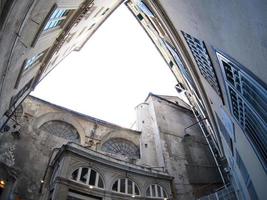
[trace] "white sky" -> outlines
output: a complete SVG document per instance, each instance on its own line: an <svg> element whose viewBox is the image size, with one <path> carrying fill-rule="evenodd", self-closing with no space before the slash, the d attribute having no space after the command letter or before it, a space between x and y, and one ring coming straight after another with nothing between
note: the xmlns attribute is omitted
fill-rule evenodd
<svg viewBox="0 0 267 200"><path fill-rule="evenodd" d="M135 106L144 101L149 92L165 95L178 95L174 88L176 81L170 70L158 51L150 39L126 6L122 5L112 14L96 32L87 43L80 52L73 52L58 65L36 88L32 95L53 103L97 118L129 128L133 124L136 119Z"/></svg>

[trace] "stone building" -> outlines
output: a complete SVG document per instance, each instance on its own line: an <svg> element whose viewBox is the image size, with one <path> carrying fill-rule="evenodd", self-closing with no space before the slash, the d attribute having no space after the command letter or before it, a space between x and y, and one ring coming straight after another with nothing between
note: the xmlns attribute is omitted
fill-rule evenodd
<svg viewBox="0 0 267 200"><path fill-rule="evenodd" d="M1 168L0 177L6 184L0 199L39 199L43 200L48 199L58 200L63 199L126 199L130 198L145 199L191 199L205 195L222 185L221 178L207 143L198 125L194 126L186 131L186 127L196 123L194 116L188 105L177 97L161 96L150 94L145 102L137 106L137 124L139 131L123 128L108 122L84 115L33 97L29 97L24 101L20 110L12 118L18 129L10 128L5 134L1 134L1 152L0 159L5 167ZM9 171L10 177L5 176ZM10 156L5 155L8 151Z"/></svg>
<svg viewBox="0 0 267 200"><path fill-rule="evenodd" d="M218 1L210 0L204 1L184 0L175 1L165 0L154 1L150 0L127 0L125 3L155 44L177 81L177 92L185 92L208 143L223 179L225 190L220 192L227 194L228 189L233 187L239 199L265 199L267 192L265 188L267 181L267 116L267 88L266 84L267 76L266 64L267 50L267 20L267 5L264 0L246 1ZM12 114L34 87L66 56L73 50L79 50L102 23L123 1L119 0L48 0L36 0L12 1L0 0L0 125L3 132L12 126L5 126L6 122L13 123L10 118ZM10 176L14 179L16 175L10 171ZM8 149L6 155L12 157ZM12 131L16 132L17 126ZM218 193L212 195L218 196Z"/></svg>
<svg viewBox="0 0 267 200"><path fill-rule="evenodd" d="M39 82L63 59L73 50L79 50L82 46L113 11L123 0L103 0L99 1L85 0L40 0L10 1L0 0L0 44L1 48L5 47L3 51L0 51L0 126L3 127L14 111Z"/></svg>
<svg viewBox="0 0 267 200"><path fill-rule="evenodd" d="M229 188L234 187L238 199L265 199L267 195L265 187L267 183L267 147L267 120L266 116L267 110L267 87L267 71L265 66L267 54L267 30L266 17L267 3L261 0L255 2L247 1L238 2L226 1L200 1L186 0L172 1L130 0L125 3L151 38L176 78L178 83L176 87L178 92L185 92L192 106L193 111L200 124L218 164L225 184L225 190L212 194L211 198L215 198L223 194L227 195Z"/></svg>
<svg viewBox="0 0 267 200"><path fill-rule="evenodd" d="M176 97L168 96L160 96L150 93L144 103L142 103L136 107L137 113L137 129L142 132L141 137L141 151L144 156L140 159L144 163L152 166L163 167L167 170L170 175L174 177L173 184L176 199L194 199L210 192L212 188L217 188L222 185L221 176L220 178L219 172L206 140L202 133L200 128L189 106L182 100Z"/></svg>

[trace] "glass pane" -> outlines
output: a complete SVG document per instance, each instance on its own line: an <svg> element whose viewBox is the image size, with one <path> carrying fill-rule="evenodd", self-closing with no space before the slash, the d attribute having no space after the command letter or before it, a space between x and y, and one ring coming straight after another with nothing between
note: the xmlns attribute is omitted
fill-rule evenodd
<svg viewBox="0 0 267 200"><path fill-rule="evenodd" d="M75 170L72 174L71 179L76 180L77 180L78 172L79 169Z"/></svg>
<svg viewBox="0 0 267 200"><path fill-rule="evenodd" d="M68 15L68 14L70 10L65 10L63 15L61 16L65 16Z"/></svg>
<svg viewBox="0 0 267 200"><path fill-rule="evenodd" d="M162 193L161 188L158 184L157 186L157 189L158 197L162 197L163 196Z"/></svg>
<svg viewBox="0 0 267 200"><path fill-rule="evenodd" d="M123 179L120 179L120 192L125 193L126 192L125 189L125 181L127 180Z"/></svg>
<svg viewBox="0 0 267 200"><path fill-rule="evenodd" d="M80 180L81 182L86 183L86 181L88 177L88 168L82 168L82 170Z"/></svg>
<svg viewBox="0 0 267 200"><path fill-rule="evenodd" d="M56 18L62 17L61 16L63 12L64 11L60 9L57 13L55 17Z"/></svg>
<svg viewBox="0 0 267 200"><path fill-rule="evenodd" d="M51 16L50 19L53 19L57 14L59 10L57 9L56 9Z"/></svg>
<svg viewBox="0 0 267 200"><path fill-rule="evenodd" d="M138 188L136 184L135 186L135 195L139 195L140 193Z"/></svg>
<svg viewBox="0 0 267 200"><path fill-rule="evenodd" d="M102 178L99 176L98 187L100 188L104 188L104 186Z"/></svg>
<svg viewBox="0 0 267 200"><path fill-rule="evenodd" d="M128 180L128 194L133 194L133 182L130 180Z"/></svg>
<svg viewBox="0 0 267 200"><path fill-rule="evenodd" d="M92 170L91 171L90 177L89 184L90 185L94 186L96 181L96 171Z"/></svg>
<svg viewBox="0 0 267 200"><path fill-rule="evenodd" d="M152 187L152 197L155 197L156 195L156 190L155 185L150 186Z"/></svg>
<svg viewBox="0 0 267 200"><path fill-rule="evenodd" d="M140 1L138 4L138 6L147 16L154 17L153 13L151 11L144 3Z"/></svg>
<svg viewBox="0 0 267 200"><path fill-rule="evenodd" d="M61 25L64 20L62 19L57 21L57 25L55 26L57 26Z"/></svg>
<svg viewBox="0 0 267 200"><path fill-rule="evenodd" d="M113 185L112 190L114 191L118 191L118 179Z"/></svg>
<svg viewBox="0 0 267 200"><path fill-rule="evenodd" d="M167 195L165 191L163 190L164 197L168 198L167 197Z"/></svg>
<svg viewBox="0 0 267 200"><path fill-rule="evenodd" d="M150 186L146 191L146 196L148 196L149 198L150 194Z"/></svg>

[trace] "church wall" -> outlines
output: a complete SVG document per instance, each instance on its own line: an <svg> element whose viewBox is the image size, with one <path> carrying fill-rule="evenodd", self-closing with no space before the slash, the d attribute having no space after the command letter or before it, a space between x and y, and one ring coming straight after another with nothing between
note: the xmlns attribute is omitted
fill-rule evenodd
<svg viewBox="0 0 267 200"><path fill-rule="evenodd" d="M52 153L54 148L59 148L73 139L59 137L45 131L40 127L47 122L54 120L65 122L73 127L78 133L80 137L80 144L94 150L101 150L101 145L110 139L119 137L130 141L138 147L139 147L139 141L140 133L126 129L120 127L94 118L89 118L83 115L80 116L76 113L52 105L32 97L28 97L23 104L23 112L21 118L14 117L19 124L16 124L13 120L13 126L15 123L17 127L15 130L12 125L9 131L0 134L0 161L5 164L9 168L14 170L16 174L15 188L13 194L23 199L35 200L39 198L39 191L43 177L49 162L50 157L53 158ZM117 157L123 160L127 160L127 157L118 155Z"/></svg>

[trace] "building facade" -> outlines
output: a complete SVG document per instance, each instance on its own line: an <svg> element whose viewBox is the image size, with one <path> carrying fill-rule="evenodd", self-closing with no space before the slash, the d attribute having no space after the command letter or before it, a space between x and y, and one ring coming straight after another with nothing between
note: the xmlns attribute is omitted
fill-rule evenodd
<svg viewBox="0 0 267 200"><path fill-rule="evenodd" d="M0 1L0 46L5 48L0 53L0 125L2 129L15 110L40 81L63 59L73 50L79 50L84 42L88 40L95 31L123 0L103 0L99 1L85 0L51 0L47 1L37 0L27 0L22 2L14 0L10 1Z"/></svg>
<svg viewBox="0 0 267 200"><path fill-rule="evenodd" d="M166 61L178 81L177 88L178 92L185 91L196 117L201 121L204 135L209 138L209 142L217 163L221 166L221 174L223 174L225 184L229 183L234 187L239 199L265 199L267 195L264 187L267 183L266 166L266 135L267 131L266 114L267 109L266 104L267 93L265 64L267 52L265 43L266 39L266 5L265 1L249 2L239 2L234 5L232 1L221 2L208 1L204 2L186 1L141 1L137 0L125 2L129 8L148 34Z"/></svg>
<svg viewBox="0 0 267 200"><path fill-rule="evenodd" d="M231 2L207 1L196 2L191 0L185 0L173 1L129 0L125 3L155 44L177 80L177 91L185 93L190 102L195 116L200 123L202 132L206 138L224 184L233 187L239 199L264 199L267 195L265 188L267 181L266 168L267 156L267 127L266 123L267 99L267 71L265 66L267 54L267 33L266 16L267 5L264 0ZM21 2L15 0L9 1L1 0L0 5L0 45L2 49L0 53L0 124L2 132L6 132L12 126L5 126L6 122L13 123L11 117L14 112L29 93L59 62L73 50L79 50L101 24L122 2L121 0L85 1L60 0L56 1L28 0ZM10 171L11 180L16 179L14 173ZM12 131L16 132L17 126Z"/></svg>
<svg viewBox="0 0 267 200"><path fill-rule="evenodd" d="M177 97L161 96L149 94L147 100L136 107L137 113L137 124L139 131L123 128L105 121L81 114L33 97L28 97L23 103L21 109L17 110L13 118L13 124L9 123L11 128L1 135L0 159L3 166L0 172L1 179L5 184L0 199L51 199L55 200L64 199L126 199L130 198L145 199L194 199L210 193L222 186L222 180L206 141L189 106ZM193 124L197 125L187 129L185 128ZM176 126L171 121L177 121Z"/></svg>

